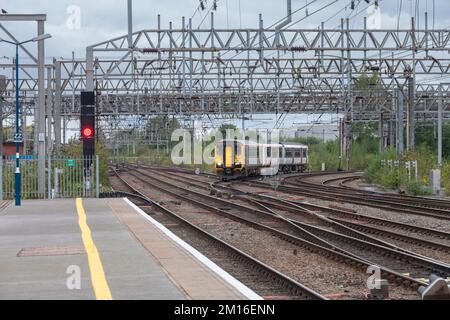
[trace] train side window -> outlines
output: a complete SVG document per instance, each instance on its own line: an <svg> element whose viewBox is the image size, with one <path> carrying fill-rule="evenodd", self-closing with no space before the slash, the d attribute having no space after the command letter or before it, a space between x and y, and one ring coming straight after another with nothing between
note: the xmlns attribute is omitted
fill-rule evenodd
<svg viewBox="0 0 450 320"><path fill-rule="evenodd" d="M272 151L271 147L268 147L267 150L267 157L271 157L272 155Z"/></svg>
<svg viewBox="0 0 450 320"><path fill-rule="evenodd" d="M285 157L288 158L292 158L292 149L286 149L286 152Z"/></svg>
<svg viewBox="0 0 450 320"><path fill-rule="evenodd" d="M299 150L295 151L295 158L301 158L302 156L301 157L301 152L302 151Z"/></svg>

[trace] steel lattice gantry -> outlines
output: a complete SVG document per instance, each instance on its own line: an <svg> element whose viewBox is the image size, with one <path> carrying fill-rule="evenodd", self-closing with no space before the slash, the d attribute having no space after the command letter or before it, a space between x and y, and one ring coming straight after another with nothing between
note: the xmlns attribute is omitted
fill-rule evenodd
<svg viewBox="0 0 450 320"><path fill-rule="evenodd" d="M323 23L320 28L308 30L296 29L281 30L265 29L262 19L256 29L216 29L212 14L210 28L192 29L192 22L183 20L179 30L170 23L167 29L162 28L160 18L156 29L134 32L131 39L126 35L87 47L86 59L58 60L47 66L51 71L49 87L54 107L55 132L60 132L60 117L77 117L79 113L79 91L98 91L98 114L104 117L170 115L218 115L241 116L247 114L292 113L338 113L350 114L353 121L377 121L382 113L384 119L395 119L394 91L398 89L404 94L407 111L417 120L436 119L439 101L443 101L443 114L450 117L448 106L450 85L441 83L449 70L450 30L414 29L414 18L408 30L388 30L350 29L348 20L342 20L339 29L327 29ZM20 82L21 95L31 110L36 96L36 78L31 64L22 66L27 72ZM364 86L359 85L362 76L369 78L375 75L378 80L375 84ZM11 93L14 89L11 80L7 85ZM12 67L3 63L4 68Z"/></svg>

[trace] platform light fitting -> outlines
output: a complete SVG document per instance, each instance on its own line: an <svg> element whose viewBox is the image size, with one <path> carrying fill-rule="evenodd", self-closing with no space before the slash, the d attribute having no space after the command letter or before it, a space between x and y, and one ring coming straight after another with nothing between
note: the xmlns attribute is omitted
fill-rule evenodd
<svg viewBox="0 0 450 320"><path fill-rule="evenodd" d="M34 42L36 42L48 39L52 37L52 35L47 33L48 34L44 34L36 37L31 40Z"/></svg>

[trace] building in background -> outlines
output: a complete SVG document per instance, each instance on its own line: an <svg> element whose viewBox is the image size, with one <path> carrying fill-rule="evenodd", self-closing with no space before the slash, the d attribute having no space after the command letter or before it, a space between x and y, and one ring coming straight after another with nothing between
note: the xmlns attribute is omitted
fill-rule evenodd
<svg viewBox="0 0 450 320"><path fill-rule="evenodd" d="M298 125L290 129L286 129L282 131L282 137L285 139L303 138L314 137L319 139L325 142L335 140L339 138L339 124L316 124L314 125Z"/></svg>
<svg viewBox="0 0 450 320"><path fill-rule="evenodd" d="M6 142L4 143L3 144L3 158L6 159L11 159L11 158L16 156L16 146L15 142ZM24 143L20 144L20 154L23 155L24 148L23 144Z"/></svg>

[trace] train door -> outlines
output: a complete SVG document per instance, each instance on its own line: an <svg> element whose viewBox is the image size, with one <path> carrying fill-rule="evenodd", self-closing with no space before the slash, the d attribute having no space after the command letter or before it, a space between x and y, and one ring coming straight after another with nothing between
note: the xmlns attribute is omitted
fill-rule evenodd
<svg viewBox="0 0 450 320"><path fill-rule="evenodd" d="M295 171L299 171L299 168L302 161L301 158L302 158L302 154L301 149L294 149L294 161L293 163L295 167Z"/></svg>
<svg viewBox="0 0 450 320"><path fill-rule="evenodd" d="M305 163L307 162L306 157L306 149L302 148L301 153L302 151L302 161L301 165L302 163L301 170L302 172L305 171Z"/></svg>
<svg viewBox="0 0 450 320"><path fill-rule="evenodd" d="M229 144L230 143L226 143L225 146L224 162L226 168L233 168L234 164L234 146Z"/></svg>
<svg viewBox="0 0 450 320"><path fill-rule="evenodd" d="M223 150L224 152L223 145L221 144L217 144L215 150L215 160L216 164L222 166L224 163L224 157Z"/></svg>
<svg viewBox="0 0 450 320"><path fill-rule="evenodd" d="M302 147L300 150L300 171L303 172L304 156L304 150Z"/></svg>

